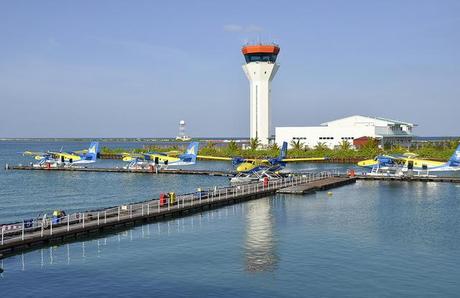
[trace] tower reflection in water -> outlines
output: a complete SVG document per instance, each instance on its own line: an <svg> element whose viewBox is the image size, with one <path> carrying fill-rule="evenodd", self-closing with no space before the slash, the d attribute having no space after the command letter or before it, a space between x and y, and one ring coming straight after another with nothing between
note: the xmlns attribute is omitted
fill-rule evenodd
<svg viewBox="0 0 460 298"><path fill-rule="evenodd" d="M0 267L6 271L0 274L0 278L16 271L27 271L38 267L44 269L55 266L68 265L90 262L95 258L114 254L114 248L123 243L155 238L157 239L161 235L167 236L171 234L186 233L199 229L203 226L208 226L214 222L218 222L226 218L235 218L239 223L242 218L246 218L245 242L244 240L245 267L246 271L254 272L273 271L276 267L278 259L276 253L276 249L273 232L274 221L271 203L276 204L281 202L276 199L261 199L254 201L209 211L189 217L172 220L165 222L158 222L119 232L113 235L101 236L101 238L80 241L42 248L0 260ZM125 245L122 246L127 249Z"/></svg>
<svg viewBox="0 0 460 298"><path fill-rule="evenodd" d="M274 220L269 199L262 199L253 201L247 203L246 221L247 225L246 230L245 252L246 270L250 272L257 272L272 271L276 269L278 258L276 254L276 244L274 240L273 223Z"/></svg>

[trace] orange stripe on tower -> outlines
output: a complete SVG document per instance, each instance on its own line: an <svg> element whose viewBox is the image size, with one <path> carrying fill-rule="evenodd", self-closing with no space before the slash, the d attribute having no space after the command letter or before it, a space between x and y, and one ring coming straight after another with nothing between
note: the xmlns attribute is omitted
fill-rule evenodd
<svg viewBox="0 0 460 298"><path fill-rule="evenodd" d="M246 46L242 48L242 52L244 55L248 54L259 53L263 53L278 54L280 50L281 49L277 46L271 45L249 45L251 46Z"/></svg>

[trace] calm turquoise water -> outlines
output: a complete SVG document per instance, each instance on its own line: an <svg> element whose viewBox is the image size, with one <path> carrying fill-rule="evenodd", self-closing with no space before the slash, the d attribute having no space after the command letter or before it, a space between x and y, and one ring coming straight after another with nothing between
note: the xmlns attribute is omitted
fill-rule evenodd
<svg viewBox="0 0 460 298"><path fill-rule="evenodd" d="M460 274L460 187L451 184L425 183L360 182L333 190L332 197L323 192L305 196L275 196L175 220L146 225L96 239L38 250L1 260L0 266L5 270L0 279L0 297L51 297L131 296L138 297L214 296L240 297L458 297L460 292L459 278ZM228 182L225 178L189 176L157 176L125 174L21 172L0 170L0 222L21 218L40 211L58 208L73 210L110 206L121 202L141 200L172 188L180 193L200 186L224 185ZM14 152L23 150L23 144L0 144L0 162L26 162ZM334 168L347 167L339 165L305 165L296 165L297 169ZM224 168L229 165L212 163L213 167Z"/></svg>

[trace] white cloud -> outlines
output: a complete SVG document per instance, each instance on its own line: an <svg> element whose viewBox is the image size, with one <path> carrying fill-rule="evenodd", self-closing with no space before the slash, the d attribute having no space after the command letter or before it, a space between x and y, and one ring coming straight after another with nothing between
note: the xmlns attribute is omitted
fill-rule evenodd
<svg viewBox="0 0 460 298"><path fill-rule="evenodd" d="M239 25L233 24L227 24L229 25L224 25L224 31L229 32L239 32L243 31L243 27Z"/></svg>
<svg viewBox="0 0 460 298"><path fill-rule="evenodd" d="M244 26L236 24L228 24L223 26L224 31L229 32L249 33L254 32L259 32L263 31L263 28L259 26L255 25L250 25Z"/></svg>

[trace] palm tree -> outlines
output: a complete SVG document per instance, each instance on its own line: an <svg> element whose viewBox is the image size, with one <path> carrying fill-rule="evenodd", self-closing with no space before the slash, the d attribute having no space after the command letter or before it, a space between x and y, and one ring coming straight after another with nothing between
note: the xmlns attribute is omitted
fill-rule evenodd
<svg viewBox="0 0 460 298"><path fill-rule="evenodd" d="M351 145L349 141L347 140L342 140L339 145L340 150L347 151L351 149Z"/></svg>
<svg viewBox="0 0 460 298"><path fill-rule="evenodd" d="M213 149L215 146L217 144L211 141L209 141L206 143L206 147L210 149Z"/></svg>
<svg viewBox="0 0 460 298"><path fill-rule="evenodd" d="M256 150L260 145L260 142L258 138L257 137L255 138L251 138L250 140L250 144L249 142L250 147L252 150Z"/></svg>
<svg viewBox="0 0 460 298"><path fill-rule="evenodd" d="M290 143L291 146L293 150L295 150L299 151L303 149L304 145L300 140L292 140Z"/></svg>
<svg viewBox="0 0 460 298"><path fill-rule="evenodd" d="M230 152L236 152L238 150L238 146L236 142L233 140L232 140L228 143L227 148Z"/></svg>
<svg viewBox="0 0 460 298"><path fill-rule="evenodd" d="M327 147L326 143L322 142L318 142L316 146L315 145L315 150L322 151L326 150L328 149L328 145Z"/></svg>
<svg viewBox="0 0 460 298"><path fill-rule="evenodd" d="M269 149L275 151L279 151L280 149L280 148L277 143L273 143L270 147Z"/></svg>
<svg viewBox="0 0 460 298"><path fill-rule="evenodd" d="M378 149L379 142L380 141L374 138L369 138L366 143L362 146L362 149Z"/></svg>

